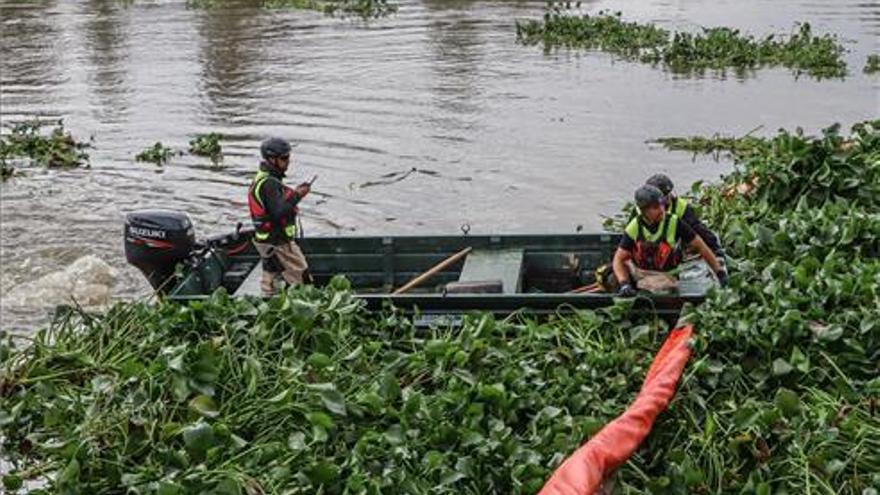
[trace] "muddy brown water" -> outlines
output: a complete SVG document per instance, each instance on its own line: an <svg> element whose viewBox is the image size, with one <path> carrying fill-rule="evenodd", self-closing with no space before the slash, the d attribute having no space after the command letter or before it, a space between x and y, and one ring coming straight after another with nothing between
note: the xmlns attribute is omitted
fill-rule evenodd
<svg viewBox="0 0 880 495"><path fill-rule="evenodd" d="M723 24L756 34L789 32L796 21L810 21L818 32L837 32L848 47L849 78L822 82L793 76L787 69L767 69L740 76L709 71L703 77L683 77L601 53L558 51L551 54L515 43L514 19L541 16L544 2L403 0L398 14L376 21L338 20L311 12L262 10L255 1L232 1L227 9L187 10L184 1L0 1L0 119L4 125L30 117L61 118L79 138L95 137L91 169L65 171L28 169L0 186L2 328L28 332L45 318L52 297L36 297L42 304L9 299L22 284L63 269L87 253L98 256L119 272L110 294L119 299L138 297L149 289L139 273L124 264L121 230L124 213L140 207L163 207L188 211L201 235L221 232L246 219L245 188L258 162L257 145L267 135L282 135L298 143L293 181L319 175L314 194L303 204L305 235L454 234L467 222L474 233L573 232L580 224L587 230L600 230L601 214L613 214L647 175L663 170L682 187L697 179L714 180L731 165L650 147L644 141L657 136L747 132L761 125L760 133L800 126L812 133L833 122L848 124L880 115L880 78L861 74L867 54L879 51L880 4L862 0L665 0L584 2L584 10L623 10L627 18L684 30ZM157 141L183 150L194 133L221 132L226 156L221 168L202 158L180 157L162 167L133 161L134 154ZM416 167L417 171L398 181L388 180ZM41 287L25 286L29 294L40 296Z"/></svg>

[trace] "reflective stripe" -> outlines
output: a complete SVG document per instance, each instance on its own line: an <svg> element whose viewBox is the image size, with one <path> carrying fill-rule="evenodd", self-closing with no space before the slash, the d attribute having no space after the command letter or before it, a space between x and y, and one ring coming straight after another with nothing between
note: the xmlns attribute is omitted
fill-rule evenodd
<svg viewBox="0 0 880 495"><path fill-rule="evenodd" d="M672 207L667 211L673 214L679 217L679 218L683 217L688 206L688 202L682 198L676 197L675 201L670 205Z"/></svg>
<svg viewBox="0 0 880 495"><path fill-rule="evenodd" d="M651 231L643 223L640 216L627 226L628 234L634 230L637 234L634 238L635 244L633 251L634 261L639 268L654 270L665 270L674 269L680 261L680 249L677 242L678 217L673 214L666 214L662 222L655 231Z"/></svg>
<svg viewBox="0 0 880 495"><path fill-rule="evenodd" d="M632 219L625 229L625 233L634 241L639 241L641 237L648 242L655 243L659 241L665 232L665 239L671 245L675 246L678 221L678 216L674 214L668 214L664 216L664 221L656 230L652 232L640 220L641 216Z"/></svg>
<svg viewBox="0 0 880 495"><path fill-rule="evenodd" d="M254 201L250 205L251 211L251 215L256 231L254 237L257 242L265 242L269 240L273 237L273 232L276 236L290 240L295 239L297 230L295 223L295 216L288 219L282 219L282 223L283 227L272 223L260 195L260 188L268 179L273 178L271 174L263 170L259 170L256 175L250 190L249 202ZM289 200L287 193L285 191L285 200ZM283 225L289 221L290 225Z"/></svg>
<svg viewBox="0 0 880 495"><path fill-rule="evenodd" d="M261 208L265 208L265 206L261 200L259 192L260 188L263 184L270 176L266 171L260 170L257 174L255 178L254 183L252 190L252 194L255 200Z"/></svg>
<svg viewBox="0 0 880 495"><path fill-rule="evenodd" d="M637 213L637 216L633 218L625 228L625 232L628 237L634 241L637 240L638 232L639 215Z"/></svg>
<svg viewBox="0 0 880 495"><path fill-rule="evenodd" d="M296 225L289 225L284 228L284 235L291 239L295 238L296 234ZM270 236L272 232L268 232L256 231L255 234L255 239L261 242L267 240Z"/></svg>

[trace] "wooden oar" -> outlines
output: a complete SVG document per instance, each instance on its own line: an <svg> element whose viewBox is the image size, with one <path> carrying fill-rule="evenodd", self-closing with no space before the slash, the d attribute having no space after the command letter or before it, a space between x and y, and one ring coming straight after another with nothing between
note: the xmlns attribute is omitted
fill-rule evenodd
<svg viewBox="0 0 880 495"><path fill-rule="evenodd" d="M411 280L401 287L392 292L394 294L401 294L419 285L436 274L465 256L472 251L472 247L467 247L439 263L425 272Z"/></svg>
<svg viewBox="0 0 880 495"><path fill-rule="evenodd" d="M588 285L579 287L572 290L567 293L588 293L595 292L601 289L600 284L598 283Z"/></svg>

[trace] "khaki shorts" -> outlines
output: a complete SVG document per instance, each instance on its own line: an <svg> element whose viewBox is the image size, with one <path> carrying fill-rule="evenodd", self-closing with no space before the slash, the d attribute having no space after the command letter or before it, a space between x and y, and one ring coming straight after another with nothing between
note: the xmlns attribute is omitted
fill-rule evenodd
<svg viewBox="0 0 880 495"><path fill-rule="evenodd" d="M261 288L264 295L269 296L276 294L281 288L283 283L294 285L303 283L303 274L309 268L302 250L291 240L290 242L276 245L264 243L253 242L260 255L264 260ZM274 257L274 262L268 263L276 269L267 270L265 261Z"/></svg>

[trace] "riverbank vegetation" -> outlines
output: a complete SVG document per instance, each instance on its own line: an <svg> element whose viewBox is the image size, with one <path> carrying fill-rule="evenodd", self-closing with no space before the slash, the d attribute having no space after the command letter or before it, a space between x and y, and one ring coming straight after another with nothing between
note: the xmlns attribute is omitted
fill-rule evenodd
<svg viewBox="0 0 880 495"><path fill-rule="evenodd" d="M0 176L3 180L13 175L16 166L40 166L50 168L66 168L89 167L89 156L86 150L92 146L90 141L78 141L64 126L63 121L59 120L51 127L44 121L34 120L13 125L8 133L0 134ZM46 127L50 127L47 133Z"/></svg>
<svg viewBox="0 0 880 495"><path fill-rule="evenodd" d="M8 340L0 350L0 428L4 449L17 465L4 481L14 486L23 479L47 475L49 490L73 493L112 493L124 488L133 493L427 493L438 494L535 493L562 458L627 407L668 327L652 317L629 315L627 300L610 308L541 320L470 315L460 328L419 330L397 312L367 313L352 295L345 280L336 278L328 288L299 287L269 301L232 299L220 291L207 301L184 304L121 304L100 315L71 310L32 339ZM818 136L782 131L747 154L735 154L736 168L717 184L695 184L691 193L705 220L720 233L729 255L730 288L711 293L705 303L686 312L696 326L695 351L672 405L659 419L645 446L618 473L619 493L868 493L880 483L880 386L876 364L880 353L880 213L880 121L859 124L848 133L833 125Z"/></svg>
<svg viewBox="0 0 880 495"><path fill-rule="evenodd" d="M541 20L516 21L517 40L526 45L542 45L544 49L569 48L605 51L627 59L662 66L675 73L698 73L708 70L732 70L743 73L765 67L783 66L797 75L806 74L816 78L830 78L843 77L847 73L843 47L835 36L814 34L809 23L802 23L789 35L774 35L758 38L727 27L703 28L699 33L673 32L653 25L624 21L620 13L600 12L594 15L578 13L569 3L552 3Z"/></svg>

